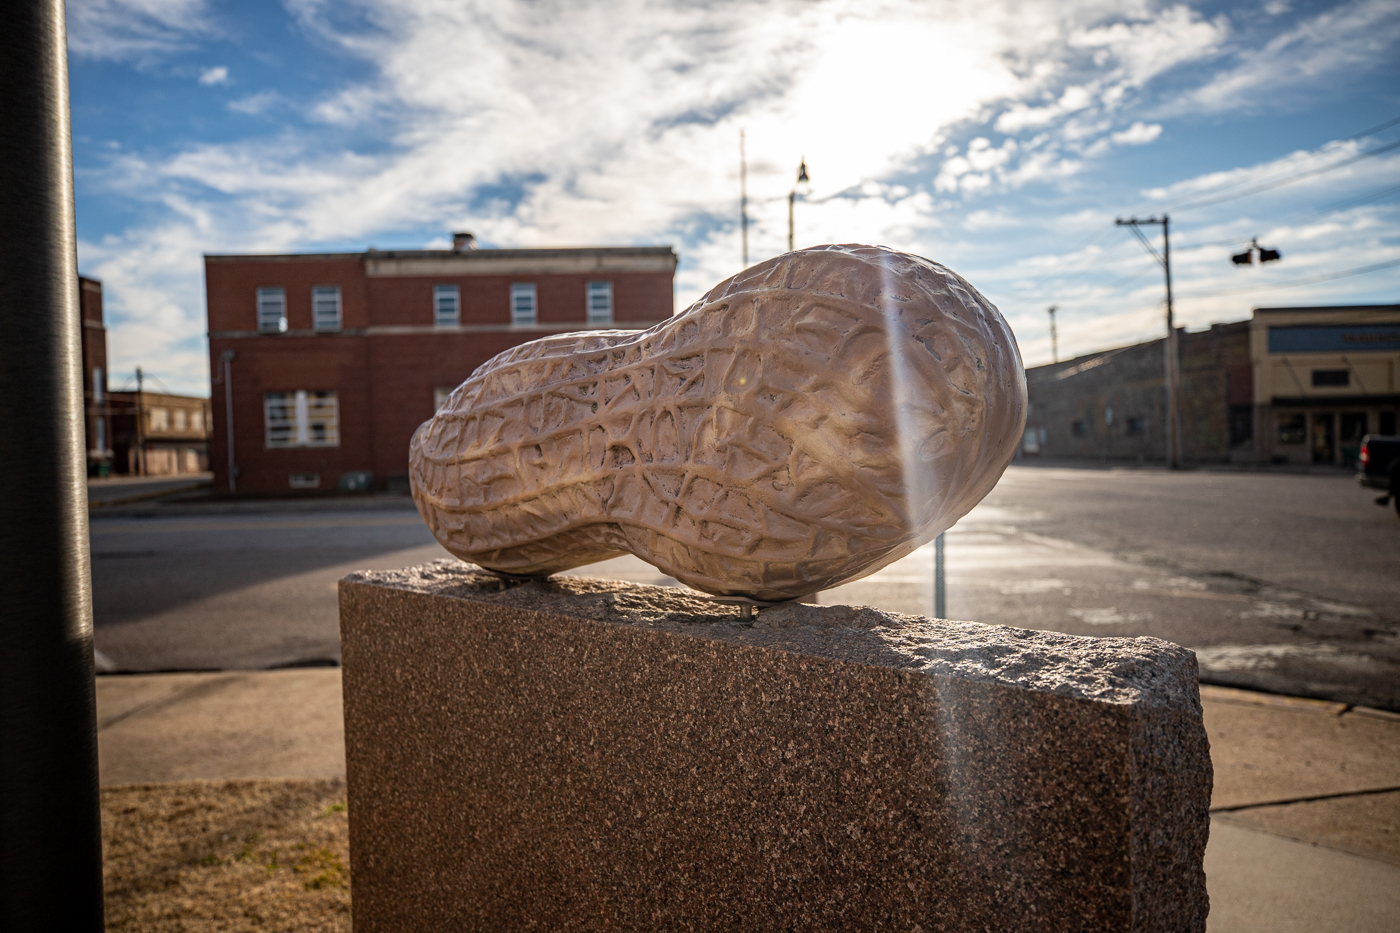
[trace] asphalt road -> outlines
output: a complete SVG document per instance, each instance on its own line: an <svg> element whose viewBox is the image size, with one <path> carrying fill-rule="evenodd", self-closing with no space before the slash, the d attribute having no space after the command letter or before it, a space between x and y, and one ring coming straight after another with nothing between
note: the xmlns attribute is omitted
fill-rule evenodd
<svg viewBox="0 0 1400 933"><path fill-rule="evenodd" d="M1400 710L1400 520L1346 475L1091 469L1015 466L982 504L946 535L948 616L1088 635L1151 635L1196 649L1205 681ZM133 671L294 666L338 661L335 581L352 570L390 568L446 557L406 501L402 509L350 509L326 501L299 511L180 514L178 506L143 518L95 514L92 537L96 646L111 669ZM932 610L932 547L928 547L870 577L820 595L823 603L859 603L923 615ZM659 583L675 583L638 559L621 558L575 572Z"/></svg>

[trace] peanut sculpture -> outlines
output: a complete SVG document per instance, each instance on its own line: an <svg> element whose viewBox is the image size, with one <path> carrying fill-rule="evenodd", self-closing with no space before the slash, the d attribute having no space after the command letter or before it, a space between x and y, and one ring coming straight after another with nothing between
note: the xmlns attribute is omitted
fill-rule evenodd
<svg viewBox="0 0 1400 933"><path fill-rule="evenodd" d="M692 587L714 594L775 601L800 597L872 573L931 540L972 509L998 481L1019 443L1027 411L1024 373L1012 332L995 307L962 278L934 261L880 247L824 246L778 256L723 281L683 313L644 332L595 331L545 337L504 352L479 367L411 441L411 484L420 514L447 551L488 569L514 575L546 575L629 552Z"/></svg>

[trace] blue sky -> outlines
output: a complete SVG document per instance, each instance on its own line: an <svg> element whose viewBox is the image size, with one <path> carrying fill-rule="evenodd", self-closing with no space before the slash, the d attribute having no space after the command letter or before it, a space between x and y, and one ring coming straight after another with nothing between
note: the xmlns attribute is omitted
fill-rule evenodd
<svg viewBox="0 0 1400 933"><path fill-rule="evenodd" d="M1213 3L809 0L805 2L565 2L101 0L71 0L68 6L80 270L104 281L114 388L139 364L175 391L207 393L202 253L445 246L451 229L473 230L486 246L673 244L681 258L676 294L679 309L740 267L738 132L747 133L752 263L786 249L786 197L804 156L813 182L796 211L797 243L879 242L945 262L985 293L1011 321L1028 366L1050 361L1046 306L1058 304L1061 358L1156 336L1162 328L1162 279L1153 260L1113 218L1171 211L1177 320L1193 328L1248 317L1253 306L1400 301L1400 147L1400 99L1400 7L1391 0ZM1280 263L1236 268L1228 259L1253 238L1284 253Z"/></svg>

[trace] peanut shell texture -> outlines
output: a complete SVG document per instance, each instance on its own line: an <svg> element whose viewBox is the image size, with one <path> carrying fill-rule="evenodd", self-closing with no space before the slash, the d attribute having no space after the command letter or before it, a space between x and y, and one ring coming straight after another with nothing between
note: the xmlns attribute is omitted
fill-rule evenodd
<svg viewBox="0 0 1400 933"><path fill-rule="evenodd" d="M755 265L716 286L684 312L644 332L590 331L545 337L508 350L480 366L411 440L410 473L413 496L423 519L448 552L490 570L513 575L547 575L629 552L704 593L772 601L801 597L872 573L932 540L973 508L998 481L1019 443L1026 416L1025 376L1013 334L997 309L961 277L936 262L883 247L831 245L792 252Z"/></svg>

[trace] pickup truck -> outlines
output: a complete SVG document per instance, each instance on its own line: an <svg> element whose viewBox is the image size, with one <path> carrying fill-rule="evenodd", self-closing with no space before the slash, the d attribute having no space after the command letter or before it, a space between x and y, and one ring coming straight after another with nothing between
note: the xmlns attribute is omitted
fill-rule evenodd
<svg viewBox="0 0 1400 933"><path fill-rule="evenodd" d="M1358 466L1357 480L1361 485L1386 490L1386 495L1376 498L1376 504L1383 506L1393 503L1398 514L1400 514L1400 435L1366 435L1361 442Z"/></svg>

